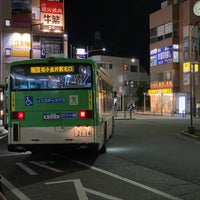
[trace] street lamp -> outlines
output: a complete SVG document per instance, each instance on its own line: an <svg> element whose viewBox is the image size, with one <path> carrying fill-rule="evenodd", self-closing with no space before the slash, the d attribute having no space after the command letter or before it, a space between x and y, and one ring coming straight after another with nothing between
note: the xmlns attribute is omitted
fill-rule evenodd
<svg viewBox="0 0 200 200"><path fill-rule="evenodd" d="M33 57L33 26L43 25L43 23L40 23L36 24L31 24L30 29L30 53L29 58L32 59Z"/></svg>

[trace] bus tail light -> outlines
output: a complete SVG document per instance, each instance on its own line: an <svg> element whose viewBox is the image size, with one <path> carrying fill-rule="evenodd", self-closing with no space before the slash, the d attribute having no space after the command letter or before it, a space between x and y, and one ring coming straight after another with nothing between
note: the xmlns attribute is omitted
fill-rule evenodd
<svg viewBox="0 0 200 200"><path fill-rule="evenodd" d="M24 120L25 115L23 111L20 111L16 112L12 112L12 119Z"/></svg>
<svg viewBox="0 0 200 200"><path fill-rule="evenodd" d="M79 118L83 119L88 118L92 118L92 110L80 110L79 113Z"/></svg>

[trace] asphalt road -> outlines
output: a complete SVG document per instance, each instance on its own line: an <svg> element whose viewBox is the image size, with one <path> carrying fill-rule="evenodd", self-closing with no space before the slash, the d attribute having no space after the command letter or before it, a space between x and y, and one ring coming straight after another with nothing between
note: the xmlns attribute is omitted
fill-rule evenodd
<svg viewBox="0 0 200 200"><path fill-rule="evenodd" d="M187 130L189 125L189 119L185 118L135 115L133 120L116 120L115 135L107 144L107 153L97 156L86 151L82 151L63 153L64 152L57 153L33 155L29 152L22 154L14 153L6 151L7 137L0 139L0 173L2 176L1 182L4 194L7 200L53 200L57 199L62 200L66 199L73 200L98 200L102 199L118 200L122 199L129 200L160 200L164 199L179 200L200 200L200 160L199 156L200 150L200 140L180 134L182 130ZM200 119L194 119L195 126L200 129Z"/></svg>

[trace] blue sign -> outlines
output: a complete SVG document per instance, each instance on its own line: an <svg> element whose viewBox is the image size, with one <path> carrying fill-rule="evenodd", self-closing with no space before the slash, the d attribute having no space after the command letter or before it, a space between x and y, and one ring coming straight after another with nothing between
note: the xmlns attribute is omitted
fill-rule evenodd
<svg viewBox="0 0 200 200"><path fill-rule="evenodd" d="M33 104L33 96L25 96L24 100L25 104L25 106L32 106Z"/></svg>
<svg viewBox="0 0 200 200"><path fill-rule="evenodd" d="M162 64L166 64L172 62L173 54L173 50L172 45L164 47L163 47L159 49L158 50L157 57L158 61L158 65Z"/></svg>
<svg viewBox="0 0 200 200"><path fill-rule="evenodd" d="M38 97L37 102L41 104L46 103L65 103L66 102L66 98L39 98Z"/></svg>
<svg viewBox="0 0 200 200"><path fill-rule="evenodd" d="M65 119L73 118L77 118L77 113L75 112L63 112L62 114L62 118Z"/></svg>

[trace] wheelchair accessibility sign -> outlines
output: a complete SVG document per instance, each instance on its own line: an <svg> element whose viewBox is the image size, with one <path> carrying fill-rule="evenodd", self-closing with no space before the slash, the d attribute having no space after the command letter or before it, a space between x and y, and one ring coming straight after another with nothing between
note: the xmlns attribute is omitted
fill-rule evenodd
<svg viewBox="0 0 200 200"><path fill-rule="evenodd" d="M33 96L25 96L24 102L25 100L25 106L32 106L33 104Z"/></svg>

